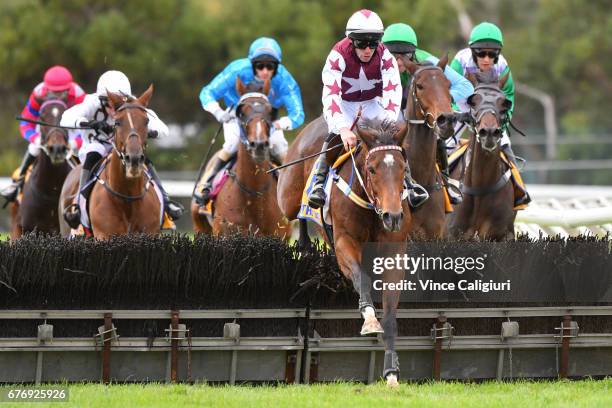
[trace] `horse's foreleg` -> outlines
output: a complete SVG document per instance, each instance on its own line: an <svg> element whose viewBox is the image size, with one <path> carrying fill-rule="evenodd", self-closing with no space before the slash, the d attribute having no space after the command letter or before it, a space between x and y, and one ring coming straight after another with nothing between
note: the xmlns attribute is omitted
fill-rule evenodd
<svg viewBox="0 0 612 408"><path fill-rule="evenodd" d="M312 244L308 232L308 226L307 221L303 219L299 219L299 232L298 247L300 251L309 252L312 248Z"/></svg>
<svg viewBox="0 0 612 408"><path fill-rule="evenodd" d="M352 280L355 289L359 296L359 310L364 318L364 322L360 334L363 335L374 335L378 333L383 333L383 329L376 317L371 293L372 285L372 280L370 276L361 269L361 245L346 234L342 234L340 237L336 236L336 254L339 266L343 273Z"/></svg>
<svg viewBox="0 0 612 408"><path fill-rule="evenodd" d="M382 323L384 330L383 338L385 345L385 356L384 361L383 376L387 381L387 385L393 387L398 386L399 370L399 359L395 349L395 342L398 333L397 326L397 312L400 296L400 291L385 291L383 294L383 303L384 317ZM396 282L400 281L402 277L392 277L391 281Z"/></svg>

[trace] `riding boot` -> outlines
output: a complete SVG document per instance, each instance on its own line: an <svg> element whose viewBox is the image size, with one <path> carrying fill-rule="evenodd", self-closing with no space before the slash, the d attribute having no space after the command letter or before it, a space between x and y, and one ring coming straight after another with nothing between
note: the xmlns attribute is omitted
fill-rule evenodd
<svg viewBox="0 0 612 408"><path fill-rule="evenodd" d="M526 189L525 185L519 172L516 157L513 152L510 144L505 144L507 145L502 146L502 150L508 160L514 165L515 169L512 173L515 183L515 199L514 203L515 209L520 206L521 208L525 206L531 202L531 198Z"/></svg>
<svg viewBox="0 0 612 408"><path fill-rule="evenodd" d="M314 182L312 189L308 196L308 205L314 209L322 208L325 204L326 199L325 184L329 170L329 166L326 153L320 153L314 165L315 169ZM323 144L321 152L327 150L331 137L328 137Z"/></svg>
<svg viewBox="0 0 612 408"><path fill-rule="evenodd" d="M23 185L26 173L31 164L35 161L36 157L30 154L29 150L27 150L22 160L19 170L18 177L12 181L12 183L1 191L0 195L8 201L6 202L12 202L16 200L18 193L20 189Z"/></svg>
<svg viewBox="0 0 612 408"><path fill-rule="evenodd" d="M426 202L429 198L429 194L425 188L419 184L412 178L411 173L410 166L406 164L406 168L404 177L404 181L406 188L408 191L408 195L407 199L409 204L412 208L417 208Z"/></svg>
<svg viewBox="0 0 612 408"><path fill-rule="evenodd" d="M231 159L224 160L217 155L212 159L216 161L212 165L209 175L199 189L197 187L194 193L194 198L197 204L201 206L205 206L210 199L210 193L211 195L213 181L220 170L224 168Z"/></svg>
<svg viewBox="0 0 612 408"><path fill-rule="evenodd" d="M158 186L162 194L164 205L164 210L170 217L174 221L179 219L183 214L184 209L183 205L178 202L171 200L169 196L164 188L160 179L153 164L150 160L147 160L147 168L152 179Z"/></svg>
<svg viewBox="0 0 612 408"><path fill-rule="evenodd" d="M80 196L87 199L93 187L93 183L87 185L91 177L92 171L95 166L103 157L97 152L88 153L82 166L79 180L79 184L76 196L76 202L66 207L63 214L65 220L71 228L75 229L78 228L81 222L81 214L79 200Z"/></svg>
<svg viewBox="0 0 612 408"><path fill-rule="evenodd" d="M462 195L458 185L454 184L450 177L449 170L449 166L445 140L438 139L437 144L437 152L438 162L440 166L440 172L444 181L445 186L448 193L450 203L454 205L460 204L462 201Z"/></svg>

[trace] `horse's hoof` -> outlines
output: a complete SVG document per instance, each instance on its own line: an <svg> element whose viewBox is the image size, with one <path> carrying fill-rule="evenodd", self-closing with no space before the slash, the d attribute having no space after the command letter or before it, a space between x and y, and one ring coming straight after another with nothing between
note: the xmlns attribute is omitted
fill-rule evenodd
<svg viewBox="0 0 612 408"><path fill-rule="evenodd" d="M399 386L399 384L397 376L394 374L390 374L386 376L387 387L392 388L398 388Z"/></svg>
<svg viewBox="0 0 612 408"><path fill-rule="evenodd" d="M363 325L360 333L362 336L375 335L379 334L380 333L384 333L384 331L381 325L377 319L373 317L366 319Z"/></svg>

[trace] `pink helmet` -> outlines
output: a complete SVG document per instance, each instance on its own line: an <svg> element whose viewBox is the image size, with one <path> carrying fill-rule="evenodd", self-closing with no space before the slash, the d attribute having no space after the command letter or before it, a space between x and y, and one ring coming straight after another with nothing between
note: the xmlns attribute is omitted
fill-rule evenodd
<svg viewBox="0 0 612 408"><path fill-rule="evenodd" d="M71 85L73 81L72 75L68 69L62 66L57 65L50 68L45 72L44 79L44 83L47 88L52 91L60 91L68 89Z"/></svg>

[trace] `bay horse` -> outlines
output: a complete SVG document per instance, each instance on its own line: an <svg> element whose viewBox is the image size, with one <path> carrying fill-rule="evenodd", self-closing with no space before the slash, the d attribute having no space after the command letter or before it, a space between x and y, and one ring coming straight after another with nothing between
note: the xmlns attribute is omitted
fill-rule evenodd
<svg viewBox="0 0 612 408"><path fill-rule="evenodd" d="M364 121L357 127L356 134L360 141L360 147L355 154L354 163L350 158L337 172L337 176L343 180L356 179L364 180L363 184L355 182L351 187L354 194L367 204L363 207L358 205L333 185L328 199L333 230L333 242L329 242L325 233L321 234L330 246L334 247L338 264L344 276L351 281L359 297L359 309L364 319L361 335L372 335L382 332L385 345L385 361L383 374L389 385L396 386L399 373L399 363L395 348L395 339L398 335L396 318L400 291L384 291L382 298L384 317L381 325L376 318L372 298L372 278L362 266L362 250L366 242L397 243L406 241L411 221L411 214L404 196L404 179L407 163L401 146L406 133L405 123ZM278 201L283 212L290 220L295 220L300 209L302 193L316 158L316 156L298 164L282 169L279 176ZM290 146L286 160L290 161L319 152L328 133L327 123L320 116L305 127ZM404 275L403 270L389 270L382 279L389 282L400 282ZM300 219L300 242L308 241L305 221ZM360 177L350 177L358 172Z"/></svg>
<svg viewBox="0 0 612 408"><path fill-rule="evenodd" d="M91 230L94 238L107 239L114 235L133 233L159 233L161 228L161 204L152 182L145 170L145 154L148 136L148 121L147 107L153 92L152 84L140 97L136 98L108 93L109 102L115 111L114 116L113 150L106 159L105 166L97 178L89 196L89 213ZM63 226L62 232L70 231L62 216L65 207L71 204L78 188L80 165L70 173L62 191L59 216Z"/></svg>
<svg viewBox="0 0 612 408"><path fill-rule="evenodd" d="M453 171L453 177L461 180L464 200L447 219L449 232L453 237L467 239L475 237L488 240L501 241L514 239L514 221L517 213L514 209L514 188L511 181L511 170L509 164L500 157L500 143L506 113L512 105L501 90L508 78L508 73L500 80L492 71L488 73L480 73L469 78L475 85L475 92L467 100L470 110L471 121L473 125L467 150Z"/></svg>
<svg viewBox="0 0 612 408"><path fill-rule="evenodd" d="M411 75L411 80L407 92L407 103L404 116L408 124L408 131L403 146L407 154L413 179L426 189L429 194L429 199L419 207L412 209L412 222L409 236L413 239L439 239L446 235L445 221L446 215L446 202L443 179L436 163L438 144L453 136L456 118L451 106L450 83L443 72L448 60L448 55L444 55L436 65L417 64L404 57L404 65ZM444 145L443 154L447 154ZM446 156L438 159L445 160Z"/></svg>
<svg viewBox="0 0 612 408"><path fill-rule="evenodd" d="M34 231L52 234L61 232L57 212L59 198L63 183L71 169L68 159L73 154L69 147L69 137L66 129L50 126L40 125L41 144L40 153L35 160L29 177L24 184L20 203L16 200L11 206L11 238L16 239L25 233ZM40 120L51 125L58 125L63 112L67 109L66 103L61 99L50 99L43 102L40 108Z"/></svg>
<svg viewBox="0 0 612 408"><path fill-rule="evenodd" d="M195 231L220 235L236 233L262 235L266 236L271 235L288 239L290 234L288 221L281 212L277 202L277 179L266 171L271 170L269 137L273 126L271 118L272 107L267 98L270 88L270 80L264 81L263 86L244 85L238 76L236 82L236 90L241 97L235 111L241 127L240 144L234 169L228 171L229 177L215 198L211 225L208 220L207 216L199 213L199 205L192 199L191 212Z"/></svg>

